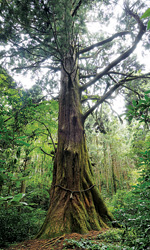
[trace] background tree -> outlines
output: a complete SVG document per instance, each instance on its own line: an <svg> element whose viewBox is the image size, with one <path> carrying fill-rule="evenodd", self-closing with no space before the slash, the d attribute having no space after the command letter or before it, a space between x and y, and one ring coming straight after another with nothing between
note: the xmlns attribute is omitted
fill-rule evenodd
<svg viewBox="0 0 150 250"><path fill-rule="evenodd" d="M43 96L41 104L37 101L41 99L41 93L39 90L38 86L33 86L33 88L25 91L19 86L18 86L5 70L1 69L0 80L0 156L0 221L1 225L0 236L0 246L3 247L10 243L24 240L35 235L41 226L48 208L49 202L49 187L52 181L52 173L55 144L57 141L57 131L58 105L57 101L44 101Z"/></svg>
<svg viewBox="0 0 150 250"><path fill-rule="evenodd" d="M128 115L130 120L133 119L132 123L130 126L132 130L134 125L135 128L133 138L133 147L132 151L134 156L136 156L136 164L138 171L139 176L138 180L133 187L129 192L121 192L116 195L113 200L114 210L117 218L125 225L126 229L124 232L124 238L123 240L125 244L131 247L135 247L137 249L147 249L149 245L150 237L150 229L149 225L150 219L150 213L149 209L150 201L150 192L149 188L150 182L150 132L148 128L146 132L144 128L149 119L149 115L146 110L150 110L150 96L149 98L150 91L147 91L142 99L139 100L139 104L137 101L133 100L133 106L129 107ZM139 122L134 123L136 119ZM140 111L142 115L139 116Z"/></svg>
<svg viewBox="0 0 150 250"><path fill-rule="evenodd" d="M102 227L107 227L108 223L112 219L95 184L92 170L87 151L85 139L84 124L87 117L101 104L122 86L132 80L141 79L142 75L139 76L131 71L131 67L126 67L125 72L120 72L119 66L124 62L127 66L127 59L133 52L147 29L136 13L137 5L130 7L126 2L125 7L125 12L129 29L118 30L114 35L108 36L101 34L97 37L97 42L92 44L87 44L88 38L86 31L86 23L88 15L90 9L94 10L98 9L97 13L99 18L102 22L107 20L112 14L111 10L106 14L102 14L105 3L100 1L69 1L65 0L53 1L37 1L39 0L29 1L24 0L6 1L6 0L1 3L1 40L8 45L0 54L5 58L4 63L10 66L15 64L14 70L20 71L30 69L34 70L46 68L55 73L61 69L61 75L59 99L58 145L54 164L53 179L51 190L51 198L50 205L45 222L38 236L42 238L60 235L64 233L75 232L85 233L89 230L98 230ZM91 107L85 106L85 112L82 114L81 104L91 99L95 101ZM109 3L106 4L107 9L115 7L115 4ZM131 43L126 45L125 37L130 37ZM117 42L117 49L115 42L117 39L122 42ZM113 54L117 54L115 60ZM141 8L145 5L140 3ZM89 89L92 94L89 94Z"/></svg>
<svg viewBox="0 0 150 250"><path fill-rule="evenodd" d="M136 174L134 179L133 177L133 171L135 175L136 164L135 166L137 156L135 152L132 153L133 149L134 141L133 139L139 128L135 129L136 126L129 126L122 121L122 120L116 113L112 114L112 110L103 103L100 110L96 112L86 120L85 126L87 137L87 144L91 161L95 175L95 179L98 186L104 197L108 198L113 196L118 190L126 190L130 189L133 184L136 180Z"/></svg>

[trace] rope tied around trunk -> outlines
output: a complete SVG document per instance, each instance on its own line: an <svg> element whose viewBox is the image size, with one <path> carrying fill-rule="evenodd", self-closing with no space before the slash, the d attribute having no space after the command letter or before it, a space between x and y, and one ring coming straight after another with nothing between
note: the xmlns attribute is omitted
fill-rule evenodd
<svg viewBox="0 0 150 250"><path fill-rule="evenodd" d="M73 193L80 193L85 192L90 190L95 186L97 185L95 184L84 190L72 190L64 187L58 184L59 185L53 185L53 187L58 187L62 189L71 193L70 195L70 199L73 199Z"/></svg>

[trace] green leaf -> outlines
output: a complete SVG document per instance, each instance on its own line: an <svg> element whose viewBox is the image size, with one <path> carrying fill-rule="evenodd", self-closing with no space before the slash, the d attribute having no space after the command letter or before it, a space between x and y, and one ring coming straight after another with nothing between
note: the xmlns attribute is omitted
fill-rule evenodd
<svg viewBox="0 0 150 250"><path fill-rule="evenodd" d="M0 204L2 204L9 201L10 200L12 200L13 196L8 196L4 197L0 197Z"/></svg>
<svg viewBox="0 0 150 250"><path fill-rule="evenodd" d="M128 105L127 108L131 110L134 110L134 107L132 105Z"/></svg>
<svg viewBox="0 0 150 250"><path fill-rule="evenodd" d="M6 201L12 199L14 197L12 196L7 196L5 197L0 197L0 200Z"/></svg>
<svg viewBox="0 0 150 250"><path fill-rule="evenodd" d="M21 137L17 137L17 139L23 139L28 137L26 136L19 136Z"/></svg>
<svg viewBox="0 0 150 250"><path fill-rule="evenodd" d="M146 18L150 16L150 9L149 7L141 17L141 19L144 18Z"/></svg>
<svg viewBox="0 0 150 250"><path fill-rule="evenodd" d="M29 204L25 202L20 202L19 204L27 206Z"/></svg>
<svg viewBox="0 0 150 250"><path fill-rule="evenodd" d="M5 160L1 160L0 158L0 163L5 163Z"/></svg>
<svg viewBox="0 0 150 250"><path fill-rule="evenodd" d="M33 177L31 176L24 176L26 177L22 177L18 179L18 181L22 181L31 179Z"/></svg>
<svg viewBox="0 0 150 250"><path fill-rule="evenodd" d="M139 104L146 104L146 101L144 100L139 100Z"/></svg>
<svg viewBox="0 0 150 250"><path fill-rule="evenodd" d="M28 147L30 146L30 144L20 140L15 140L15 143L20 146L23 146L24 145Z"/></svg>
<svg viewBox="0 0 150 250"><path fill-rule="evenodd" d="M18 189L20 185L20 181L16 181L16 186Z"/></svg>
<svg viewBox="0 0 150 250"><path fill-rule="evenodd" d="M147 95L145 95L145 98L148 103L150 100L149 96Z"/></svg>
<svg viewBox="0 0 150 250"><path fill-rule="evenodd" d="M150 92L150 90L144 92L145 94L149 94Z"/></svg>
<svg viewBox="0 0 150 250"><path fill-rule="evenodd" d="M133 100L132 99L133 106L137 106L137 101Z"/></svg>
<svg viewBox="0 0 150 250"><path fill-rule="evenodd" d="M20 194L15 195L12 200L11 202L19 202L25 195L26 194L18 193Z"/></svg>
<svg viewBox="0 0 150 250"><path fill-rule="evenodd" d="M149 19L147 26L147 30L149 30L150 28L150 21Z"/></svg>

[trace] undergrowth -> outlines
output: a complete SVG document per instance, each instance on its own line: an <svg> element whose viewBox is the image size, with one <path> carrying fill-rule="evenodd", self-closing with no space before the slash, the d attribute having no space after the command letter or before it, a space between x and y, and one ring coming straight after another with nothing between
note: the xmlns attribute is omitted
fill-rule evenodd
<svg viewBox="0 0 150 250"><path fill-rule="evenodd" d="M35 210L28 207L25 212L18 212L17 207L14 207L6 209L3 207L1 207L0 212L0 247L6 247L10 244L17 242L19 242L32 238L38 231L44 219L45 215L46 212L40 209Z"/></svg>
<svg viewBox="0 0 150 250"><path fill-rule="evenodd" d="M124 230L116 229L112 229L108 231L101 234L96 237L97 238L92 240L90 239L79 239L81 240L71 239L67 240L67 238L64 242L64 246L63 250L68 249L78 249L83 250L81 249L100 250L120 250L124 249L125 250L134 249L127 246L125 247L123 247L122 242L122 236L124 232Z"/></svg>

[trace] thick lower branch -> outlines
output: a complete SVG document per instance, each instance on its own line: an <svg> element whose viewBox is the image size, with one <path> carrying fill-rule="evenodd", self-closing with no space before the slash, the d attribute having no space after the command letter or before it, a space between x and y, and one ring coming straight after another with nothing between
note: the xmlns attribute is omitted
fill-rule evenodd
<svg viewBox="0 0 150 250"><path fill-rule="evenodd" d="M148 74L141 76L135 76L129 75L127 76L123 79L117 83L105 94L100 98L99 99L96 104L92 107L84 114L83 118L84 122L86 118L101 104L108 98L110 98L110 97L114 91L118 89L121 85L122 86L134 92L140 97L140 95L134 90L133 90L127 86L123 86L125 83L130 81L143 78L148 78L149 80L149 72Z"/></svg>
<svg viewBox="0 0 150 250"><path fill-rule="evenodd" d="M82 54L91 50L95 48L96 47L102 46L103 45L107 43L112 41L114 39L118 37L120 37L124 35L130 34L132 32L126 31L122 32L117 33L110 37L102 41L91 45L92 46L86 47L86 48L79 51L79 54Z"/></svg>
<svg viewBox="0 0 150 250"><path fill-rule="evenodd" d="M89 100L97 100L97 101L101 99L101 97L99 96L93 95L89 95L91 96L86 96L84 97L83 95L83 99L82 97L81 103L83 103Z"/></svg>
<svg viewBox="0 0 150 250"><path fill-rule="evenodd" d="M112 93L122 85L124 85L122 84L126 81L123 80L121 81L115 85L104 95L102 97L98 102L94 105L85 113L83 117L84 119L85 120L98 106L104 102L107 98L111 96Z"/></svg>

